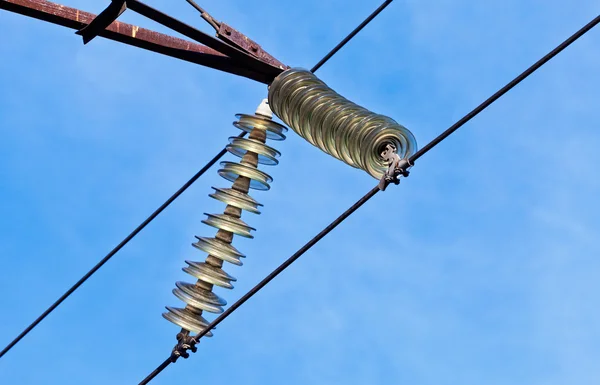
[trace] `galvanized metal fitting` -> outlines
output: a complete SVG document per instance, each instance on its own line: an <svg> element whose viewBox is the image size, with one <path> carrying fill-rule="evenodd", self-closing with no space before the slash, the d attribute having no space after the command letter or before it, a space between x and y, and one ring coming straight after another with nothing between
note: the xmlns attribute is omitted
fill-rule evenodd
<svg viewBox="0 0 600 385"><path fill-rule="evenodd" d="M400 182L399 176L409 177L409 173L408 168L412 167L413 165L408 158L400 158L394 145L389 143L381 153L382 159L389 165L387 170L380 180L378 187L383 192L391 182L398 186Z"/></svg>
<svg viewBox="0 0 600 385"><path fill-rule="evenodd" d="M172 363L176 362L179 357L183 357L186 360L189 356L188 350L190 350L194 353L197 351L197 347L195 346L197 342L188 332L179 332L176 337L178 341L177 345L173 348L170 359Z"/></svg>

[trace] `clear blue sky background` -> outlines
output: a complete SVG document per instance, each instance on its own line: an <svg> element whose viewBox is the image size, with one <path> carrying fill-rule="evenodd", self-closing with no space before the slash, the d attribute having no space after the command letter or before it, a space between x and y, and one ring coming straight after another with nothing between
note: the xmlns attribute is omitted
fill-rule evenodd
<svg viewBox="0 0 600 385"><path fill-rule="evenodd" d="M444 384L583 385L600 383L600 258L599 234L600 158L600 30L593 31L421 160L408 179L380 194L219 327L214 338L204 340L194 356L167 369L153 384ZM0 11L0 345L5 345L219 150L237 130L231 124L237 112L252 113L267 90L260 84L101 39L85 47L71 30ZM496 0L492 1L409 0L396 2L318 73L342 95L374 111L391 116L414 131L421 146L600 12L597 1ZM211 236L214 230L202 224L203 212L221 212L223 205L209 198L210 186L228 186L213 169L0 362L0 384L136 384L171 352L177 328L160 317L164 306L181 304L171 293L175 281L190 278L181 271L185 259L203 260L205 256L190 246L194 235ZM346 166L290 133L288 141L273 144L283 153L280 165L266 170L275 178L271 191L253 193L265 205L262 216L244 215L247 222L258 229L255 240L236 239L235 245L248 256L243 267L227 266L238 282L234 291L218 290L231 303L377 183L365 173ZM309 68L378 5L378 1L211 1L199 2L216 17L238 27L287 64ZM156 1L149 4L210 31L184 1ZM71 0L66 4L98 13L108 2ZM128 12L121 19L162 30Z"/></svg>

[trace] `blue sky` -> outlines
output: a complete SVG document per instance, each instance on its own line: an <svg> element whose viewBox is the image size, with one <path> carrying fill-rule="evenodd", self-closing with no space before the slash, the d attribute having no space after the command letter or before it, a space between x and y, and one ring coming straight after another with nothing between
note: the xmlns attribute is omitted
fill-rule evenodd
<svg viewBox="0 0 600 385"><path fill-rule="evenodd" d="M600 284L599 233L600 91L600 31L594 30L418 162L408 179L378 195L226 321L199 346L198 354L167 369L153 384L170 384L194 381L213 384L472 384L583 385L600 383ZM0 345L5 345L219 150L237 130L231 125L235 113L252 113L267 91L261 84L100 39L84 47L73 31L0 11L0 285ZM389 115L412 130L421 146L600 12L599 2L514 0L492 1L398 0L318 73L336 91L371 110ZM214 168L0 362L0 384L134 384L168 356L178 329L160 316L164 306L181 304L171 293L175 281L190 279L181 269L185 259L203 260L205 256L190 246L194 235L211 236L214 230L202 224L203 212L218 213L224 206L208 197L210 186L227 187ZM333 159L291 133L286 141L273 143L282 153L281 164L264 170L275 178L271 191L252 194L265 205L260 216L245 214L245 220L257 229L255 240L235 239L235 246L248 256L243 267L228 266L228 271L239 279L233 291L218 291L230 304L377 183L370 176ZM234 0L200 2L209 12L249 35L286 64L309 68L379 4L371 1L263 1L250 4ZM210 31L185 2L156 1L148 4ZM65 4L94 12L102 11L102 2L72 0ZM126 12L122 20L164 30Z"/></svg>

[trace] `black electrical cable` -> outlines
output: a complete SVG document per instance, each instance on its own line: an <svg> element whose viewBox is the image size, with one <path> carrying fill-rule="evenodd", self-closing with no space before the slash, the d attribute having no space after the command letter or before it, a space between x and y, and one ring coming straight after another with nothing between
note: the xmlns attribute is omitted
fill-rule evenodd
<svg viewBox="0 0 600 385"><path fill-rule="evenodd" d="M326 55L311 69L311 72L315 72L324 64L346 44L368 24L381 12L394 0L387 0L379 7L368 17L344 39Z"/></svg>
<svg viewBox="0 0 600 385"><path fill-rule="evenodd" d="M76 290L89 278L107 262L143 229L177 198L185 191L211 167L228 151L225 148L216 155L189 180L166 201L135 229L89 271L57 300L0 352L0 358L4 355L22 339ZM241 132L238 137L244 137L247 132Z"/></svg>
<svg viewBox="0 0 600 385"><path fill-rule="evenodd" d="M526 78L582 36L600 22L600 15L599 15L591 21L559 45L507 84L465 116L454 124L409 158L411 164L419 158L445 139L462 126Z"/></svg>
<svg viewBox="0 0 600 385"><path fill-rule="evenodd" d="M143 380L138 384L141 385L145 385L147 384L159 374L168 366L172 363L172 361L170 357L169 357L162 363L152 372Z"/></svg>
<svg viewBox="0 0 600 385"><path fill-rule="evenodd" d="M230 315L238 308L282 272L332 230L365 203L379 191L379 185L370 191L316 236L307 243L282 264L226 310L205 328L202 332L193 337L196 342ZM411 163L427 152L471 119L521 81L523 80L564 49L600 22L600 14L589 23L566 40L516 78L509 83L484 102L462 118L443 133L410 158ZM149 375L138 385L146 385L161 372L174 361L170 357L162 363Z"/></svg>
<svg viewBox="0 0 600 385"><path fill-rule="evenodd" d="M306 252L334 229L347 218L376 194L381 191L377 185L337 218L284 262L237 301L222 313L201 332L194 336L194 340L197 342L211 330L213 329L244 303L253 296Z"/></svg>
<svg viewBox="0 0 600 385"><path fill-rule="evenodd" d="M337 218L284 262L237 301L221 314L213 321L201 332L193 337L196 342L211 330L213 329L231 314L259 291L300 257L341 223L376 194L381 190L376 186L354 204ZM163 370L172 362L171 358L168 358L138 385L148 384L151 380Z"/></svg>

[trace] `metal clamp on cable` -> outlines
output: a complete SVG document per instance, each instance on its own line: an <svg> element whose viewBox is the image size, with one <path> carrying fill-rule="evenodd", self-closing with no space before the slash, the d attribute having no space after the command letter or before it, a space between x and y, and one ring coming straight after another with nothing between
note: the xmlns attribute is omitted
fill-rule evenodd
<svg viewBox="0 0 600 385"><path fill-rule="evenodd" d="M178 341L177 345L173 349L170 358L171 362L176 362L179 357L183 357L185 359L189 358L189 353L186 351L191 350L194 354L197 350L197 347L195 346L197 342L193 337L188 334L190 333L183 332L179 332L176 337Z"/></svg>
<svg viewBox="0 0 600 385"><path fill-rule="evenodd" d="M381 154L382 159L389 165L387 170L380 180L378 187L383 192L391 182L398 186L400 182L399 176L409 177L408 167L414 166L407 157L403 159L397 154L397 150L393 144L387 144L385 149Z"/></svg>

